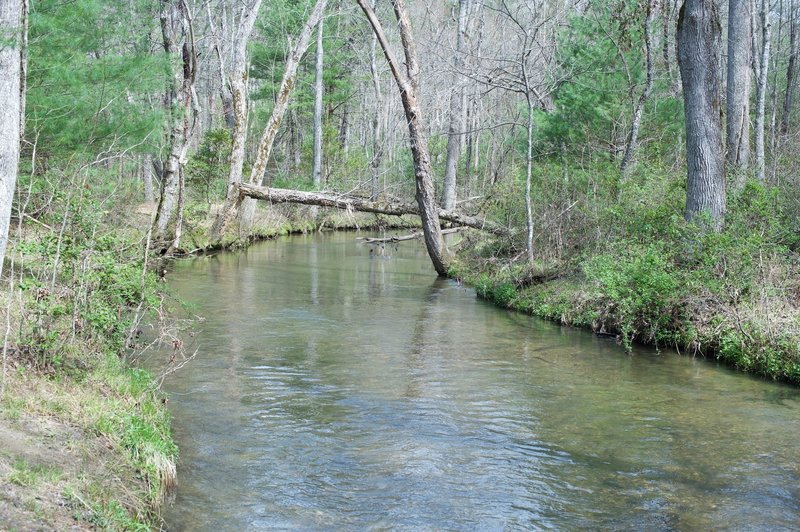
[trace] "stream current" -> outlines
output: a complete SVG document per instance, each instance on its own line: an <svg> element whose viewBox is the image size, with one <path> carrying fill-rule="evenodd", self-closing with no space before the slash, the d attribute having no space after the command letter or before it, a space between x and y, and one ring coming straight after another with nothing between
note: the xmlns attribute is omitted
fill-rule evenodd
<svg viewBox="0 0 800 532"><path fill-rule="evenodd" d="M800 528L800 390L738 374L708 361L637 346L629 356L614 341L500 309L476 299L474 290L435 276L421 243L408 242L373 252L350 232L280 238L245 250L180 262L169 277L171 288L203 318L188 350L199 349L196 359L166 381L180 456L176 497L163 513L169 530L501 530L613 528L661 530Z"/></svg>

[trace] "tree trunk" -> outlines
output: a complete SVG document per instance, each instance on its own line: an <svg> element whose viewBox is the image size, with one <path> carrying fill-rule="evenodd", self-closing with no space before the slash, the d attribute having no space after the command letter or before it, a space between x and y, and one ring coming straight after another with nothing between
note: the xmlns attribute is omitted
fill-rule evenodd
<svg viewBox="0 0 800 532"><path fill-rule="evenodd" d="M239 25L235 39L235 45L230 76L233 118L232 131L232 147L226 199L220 212L225 212L239 201L238 186L242 181L243 168L245 156L245 145L247 134L248 111L247 94L247 70L246 53L247 45L260 9L261 0L254 0L252 5L243 5L239 18ZM222 218L218 214L210 232L210 239L215 242L221 238L221 227Z"/></svg>
<svg viewBox="0 0 800 532"><path fill-rule="evenodd" d="M211 2L206 2L206 9L209 27L213 43L213 47L217 56L218 70L220 86L220 97L225 124L227 128L232 130L235 124L232 89L226 75L225 62L222 38L214 23L214 19L211 10ZM226 20L226 6L224 0L219 2L219 6L221 11L222 31L222 35L227 35Z"/></svg>
<svg viewBox="0 0 800 532"><path fill-rule="evenodd" d="M30 12L29 0L21 0L21 32L20 55L20 103L19 107L20 113L20 139L23 139L25 135L25 120L27 85L27 69L28 63L27 58L29 50L28 35ZM0 270L2 264L0 261Z"/></svg>
<svg viewBox="0 0 800 532"><path fill-rule="evenodd" d="M729 170L734 173L734 190L741 190L744 184L745 171L749 162L750 142L749 104L750 90L751 32L750 0L729 0L727 79L726 95L727 159Z"/></svg>
<svg viewBox="0 0 800 532"><path fill-rule="evenodd" d="M246 184L242 184L239 191L243 196L272 203L291 203L334 208L345 210L389 215L393 216L410 215L420 215L419 205L389 201L373 201L361 198L335 194L312 192L264 187ZM436 208L435 215L441 220L489 232L498 235L506 236L510 233L505 227L480 217L468 215Z"/></svg>
<svg viewBox="0 0 800 532"><path fill-rule="evenodd" d="M718 13L713 0L685 0L680 11L677 30L678 59L683 85L686 128L687 176L687 194L685 214L686 221L695 221L705 225L704 215L708 217L708 224L715 232L722 229L726 206L724 166L720 118L720 94L718 80L719 65L718 52L721 32Z"/></svg>
<svg viewBox="0 0 800 532"><path fill-rule="evenodd" d="M384 31L374 12L365 0L356 0L366 15L380 44L399 89L409 130L411 149L415 172L416 194L427 250L435 270L441 277L446 275L449 258L442 238L432 176L432 167L418 99L418 80L419 70L415 45L407 12L403 0L392 0L392 4L398 24L405 57L405 74L401 69L390 47Z"/></svg>
<svg viewBox="0 0 800 532"><path fill-rule="evenodd" d="M379 184L381 161L383 153L381 119L385 115L382 106L382 99L379 72L378 73L376 52L377 42L377 38L373 32L370 51L370 66L375 102L375 111L372 119L373 141L372 159L370 163L371 171L371 196L373 200L378 197L380 190ZM377 0L372 0L371 8L374 10Z"/></svg>
<svg viewBox="0 0 800 532"><path fill-rule="evenodd" d="M155 203L153 184L153 166L152 155L146 153L142 158L142 176L144 188L144 198L146 203L151 204Z"/></svg>
<svg viewBox="0 0 800 532"><path fill-rule="evenodd" d="M532 208L531 183L532 179L533 149L533 136L534 120L533 118L534 106L531 94L527 91L526 95L528 112L527 129L527 146L525 194L526 218L527 231L526 246L528 261L533 263L534 257L533 246L534 226ZM526 85L527 83L527 73L526 76Z"/></svg>
<svg viewBox="0 0 800 532"><path fill-rule="evenodd" d="M786 88L783 101L783 109L780 126L780 132L782 136L788 135L794 93L796 84L798 65L797 59L798 53L798 30L799 26L797 20L797 8L793 0L790 9L791 13L790 18L790 44L789 55L786 73Z"/></svg>
<svg viewBox="0 0 800 532"><path fill-rule="evenodd" d="M770 43L770 33L771 25L769 19L769 6L767 0L762 0L761 4L760 15L762 39L756 93L755 136L756 162L756 174L759 181L765 182L765 106L767 86Z"/></svg>
<svg viewBox="0 0 800 532"><path fill-rule="evenodd" d="M656 14L657 7L654 0L649 0L648 3L644 30L645 48L646 76L645 86L638 100L634 110L632 122L625 150L620 166L621 180L625 180L627 176L630 165L633 161L638 143L638 137L643 113L645 105L652 91L654 78L653 41L653 26Z"/></svg>
<svg viewBox="0 0 800 532"><path fill-rule="evenodd" d="M196 72L196 54L190 13L185 10L185 4L180 1L162 0L160 18L164 49L169 62L177 52L176 37L183 41L181 47L182 69L172 75L165 101L170 122L169 143L169 153L164 165L161 195L154 224L152 243L153 249L162 255L169 255L179 248L182 229L184 198L184 179L183 170L186 160L190 137L193 130L196 117L193 97Z"/></svg>
<svg viewBox="0 0 800 532"><path fill-rule="evenodd" d="M465 96L464 86L460 83L456 83L450 92L450 117L446 155L445 173L443 186L442 207L447 210L452 210L455 206L457 196L456 187L457 173L461 150L464 125L463 120L463 104ZM458 22L456 44L456 52L453 59L456 76L461 75L464 67L465 38L467 29L467 19L471 0L459 0Z"/></svg>
<svg viewBox="0 0 800 532"><path fill-rule="evenodd" d="M322 163L323 116L323 93L324 89L323 78L324 61L323 38L323 19L318 23L316 58L315 87L314 129L313 170L312 168L313 184L315 189L319 189L321 185Z"/></svg>
<svg viewBox="0 0 800 532"><path fill-rule="evenodd" d="M0 109L0 272L2 268L7 246L10 220L18 169L20 150L21 112L21 65L22 1L4 0L0 4L0 66Z"/></svg>

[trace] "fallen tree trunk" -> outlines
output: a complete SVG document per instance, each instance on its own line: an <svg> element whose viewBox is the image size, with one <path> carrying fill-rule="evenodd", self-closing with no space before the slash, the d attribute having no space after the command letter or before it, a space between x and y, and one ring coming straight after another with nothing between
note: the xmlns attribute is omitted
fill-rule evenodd
<svg viewBox="0 0 800 532"><path fill-rule="evenodd" d="M417 204L389 201L375 201L349 196L343 196L327 193L319 193L257 186L249 184L241 184L239 188L241 196L277 203L293 203L336 208L340 209L397 216L406 215L421 215ZM500 225L482 218L444 210L438 208L438 215L440 220L479 229L498 235L504 236L510 233L508 229Z"/></svg>

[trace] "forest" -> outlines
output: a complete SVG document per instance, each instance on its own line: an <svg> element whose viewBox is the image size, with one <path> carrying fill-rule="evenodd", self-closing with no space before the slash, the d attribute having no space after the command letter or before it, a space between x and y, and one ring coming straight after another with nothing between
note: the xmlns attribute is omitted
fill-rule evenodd
<svg viewBox="0 0 800 532"><path fill-rule="evenodd" d="M194 325L182 318L181 303L165 283L176 259L238 250L281 234L372 228L387 241L423 240L433 277L448 277L475 287L478 296L506 308L614 338L629 353L640 344L720 362L760 378L800 385L800 119L796 107L800 43L800 4L795 0L436 0L115 0L0 0L0 235L2 356L0 440L10 449L55 433L56 442L80 431L75 454L109 472L100 482L62 465L35 466L35 456L0 456L0 475L10 479L0 496L0 518L18 527L37 519L57 529L74 522L113 530L158 527L160 502L175 481L176 450L161 382L193 360L186 340ZM143 354L156 345L169 353L159 370L142 369ZM61 504L46 494L57 484Z"/></svg>

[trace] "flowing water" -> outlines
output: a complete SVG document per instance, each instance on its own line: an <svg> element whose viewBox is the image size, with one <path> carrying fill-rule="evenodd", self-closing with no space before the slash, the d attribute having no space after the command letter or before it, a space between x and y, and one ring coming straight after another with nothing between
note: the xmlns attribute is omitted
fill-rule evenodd
<svg viewBox="0 0 800 532"><path fill-rule="evenodd" d="M166 382L180 454L176 500L164 512L170 530L490 530L615 528L661 530L800 528L800 390L734 373L706 361L638 347L629 357L613 341L502 310L476 299L473 290L435 276L420 243L408 242L373 253L351 233L291 237L259 244L240 254L225 254L178 263L169 283L203 318L193 342L199 350L196 360Z"/></svg>

